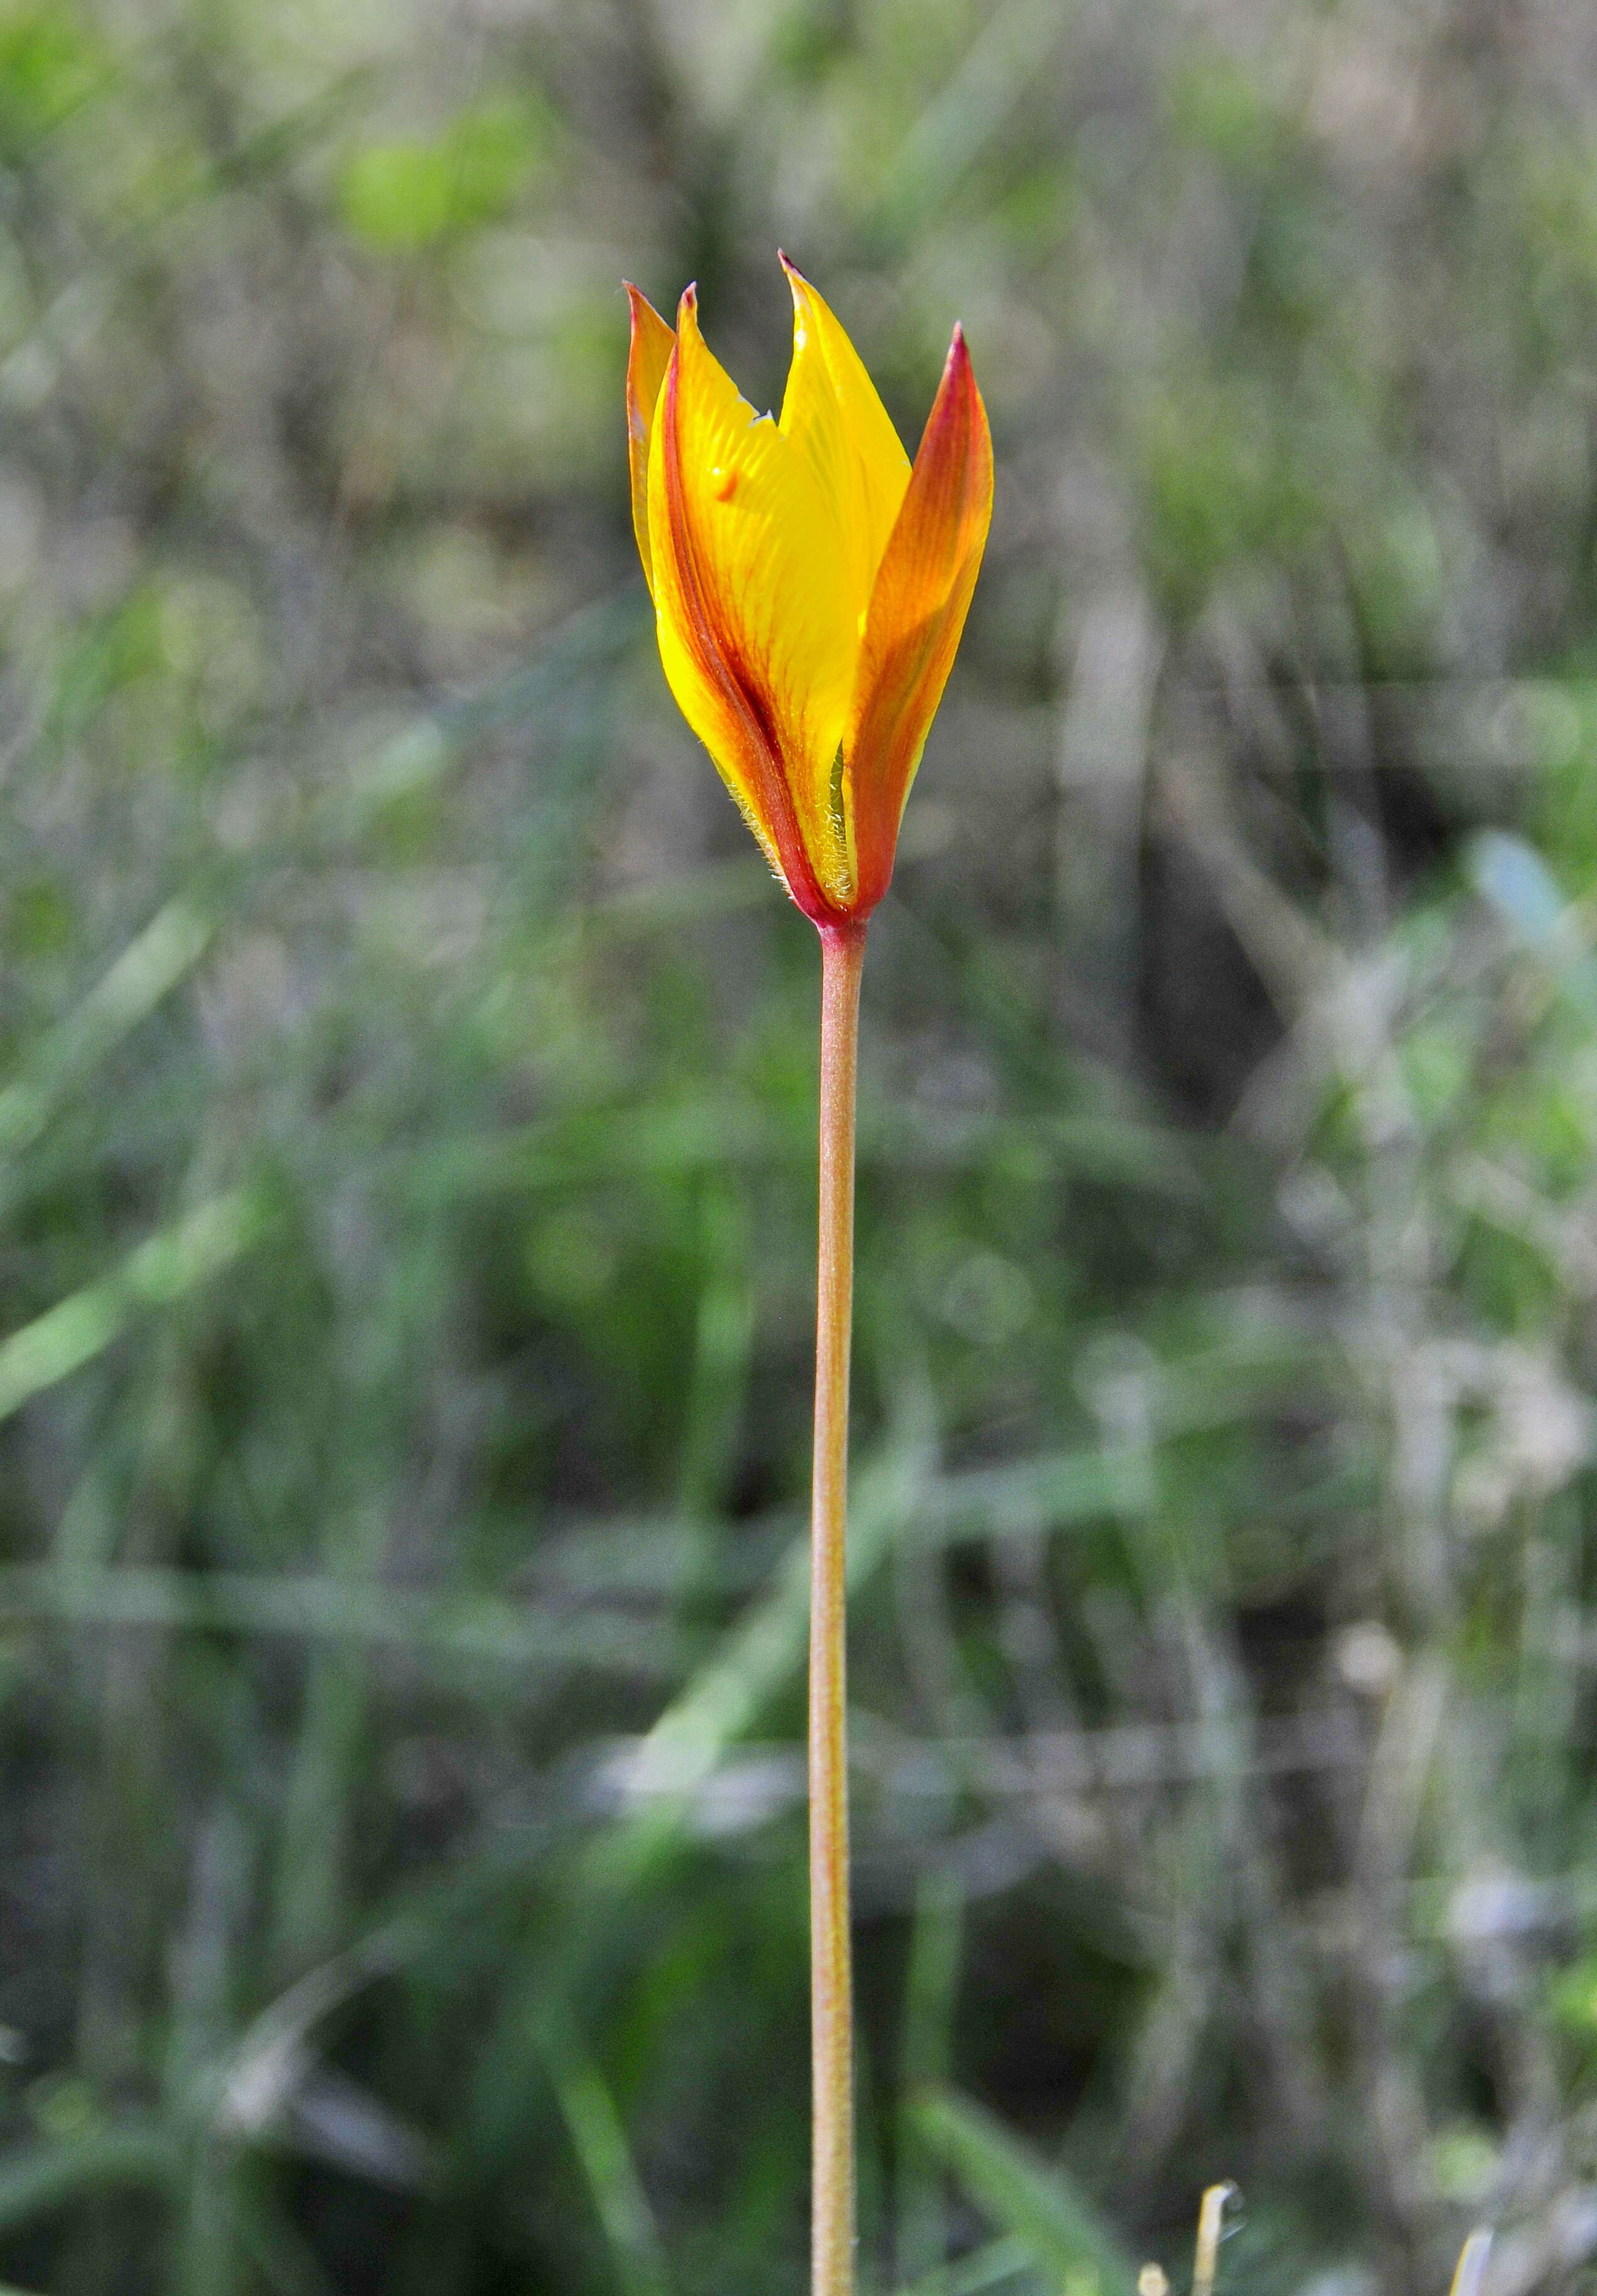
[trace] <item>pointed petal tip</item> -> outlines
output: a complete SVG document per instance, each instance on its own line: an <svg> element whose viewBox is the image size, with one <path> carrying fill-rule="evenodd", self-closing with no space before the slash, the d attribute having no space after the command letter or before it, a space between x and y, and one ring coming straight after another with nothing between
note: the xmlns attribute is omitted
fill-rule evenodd
<svg viewBox="0 0 1597 2296"><path fill-rule="evenodd" d="M662 339L668 340L671 334L669 325L632 281L622 281L628 299L633 361L643 354L644 347Z"/></svg>
<svg viewBox="0 0 1597 2296"><path fill-rule="evenodd" d="M963 325L956 324L954 330L944 373L943 389L954 390L962 399L980 399Z"/></svg>
<svg viewBox="0 0 1597 2296"><path fill-rule="evenodd" d="M679 337L684 333L691 337L697 337L699 333L698 318L698 289L695 282L689 283L681 295L676 314L676 331Z"/></svg>
<svg viewBox="0 0 1597 2296"><path fill-rule="evenodd" d="M815 291L807 277L782 250L778 250L778 258L790 289L793 303L796 329L801 322L804 307L807 299L814 297Z"/></svg>

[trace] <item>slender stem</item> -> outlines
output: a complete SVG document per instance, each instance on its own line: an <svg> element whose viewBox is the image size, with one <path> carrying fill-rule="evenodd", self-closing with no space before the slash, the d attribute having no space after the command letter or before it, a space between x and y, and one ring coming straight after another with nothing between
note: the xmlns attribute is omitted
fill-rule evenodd
<svg viewBox="0 0 1597 2296"><path fill-rule="evenodd" d="M854 2282L853 2053L846 1724L846 1522L858 1012L865 927L852 924L822 928L823 964L819 1147L820 1167L815 1387L813 1472L808 1741L813 2116L812 2283L814 2296L851 2296Z"/></svg>

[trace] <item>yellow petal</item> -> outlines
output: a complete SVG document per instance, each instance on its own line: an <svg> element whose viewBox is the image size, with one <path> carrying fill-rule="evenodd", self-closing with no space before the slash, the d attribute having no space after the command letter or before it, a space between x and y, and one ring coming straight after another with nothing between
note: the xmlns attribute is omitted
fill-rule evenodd
<svg viewBox="0 0 1597 2296"><path fill-rule="evenodd" d="M865 914L887 890L905 802L957 649L990 523L993 489L992 448L986 415L961 331L956 328L945 372L872 591L845 747L856 855L856 909Z"/></svg>
<svg viewBox="0 0 1597 2296"><path fill-rule="evenodd" d="M817 291L782 256L794 305L794 348L779 426L811 464L819 488L834 504L845 545L843 566L857 634L862 631L874 579L908 485L910 463L867 372L841 325Z"/></svg>
<svg viewBox="0 0 1597 2296"><path fill-rule="evenodd" d="M632 512L636 542L646 578L652 592L653 581L648 522L648 475L651 439L658 401L675 341L673 331L630 282L625 283L631 311L631 334L626 387Z"/></svg>
<svg viewBox="0 0 1597 2296"><path fill-rule="evenodd" d="M810 463L768 416L758 417L703 343L692 288L679 308L676 341L651 443L648 513L661 662L679 707L706 746L799 905L819 918L848 906L853 877L840 806L839 760L858 652L857 627L838 573L846 546L836 507L817 485Z"/></svg>

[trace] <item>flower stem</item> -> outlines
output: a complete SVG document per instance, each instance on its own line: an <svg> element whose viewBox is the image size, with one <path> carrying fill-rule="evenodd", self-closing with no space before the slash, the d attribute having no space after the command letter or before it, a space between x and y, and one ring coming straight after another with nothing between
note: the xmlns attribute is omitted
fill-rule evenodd
<svg viewBox="0 0 1597 2296"><path fill-rule="evenodd" d="M814 2296L851 2296L854 2282L854 2103L846 1712L846 1524L858 1012L866 929L852 923L821 928L823 956L819 1146L820 1178L813 1481L808 1742L813 2118L812 2283Z"/></svg>

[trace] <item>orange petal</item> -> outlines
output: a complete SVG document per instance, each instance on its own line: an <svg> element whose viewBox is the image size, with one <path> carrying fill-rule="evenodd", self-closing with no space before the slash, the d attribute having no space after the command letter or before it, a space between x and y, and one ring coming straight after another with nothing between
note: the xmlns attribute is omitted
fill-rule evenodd
<svg viewBox="0 0 1597 2296"><path fill-rule="evenodd" d="M645 576L652 592L653 579L648 520L648 477L651 438L659 396L675 342L673 331L630 282L625 283L631 310L631 335L626 386L632 512L635 534Z"/></svg>
<svg viewBox="0 0 1597 2296"><path fill-rule="evenodd" d="M958 646L990 522L993 490L993 461L989 430L961 329L956 327L944 373L913 468L908 488L872 592L845 747L858 872L854 906L865 914L888 890L904 806Z"/></svg>
<svg viewBox="0 0 1597 2296"><path fill-rule="evenodd" d="M706 746L798 905L820 922L848 908L853 877L835 787L858 643L838 572L842 546L834 508L819 490L808 463L768 416L757 417L703 342L692 290L684 296L651 446L648 505L661 663L679 707Z"/></svg>

